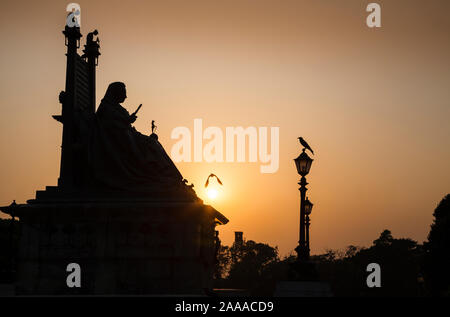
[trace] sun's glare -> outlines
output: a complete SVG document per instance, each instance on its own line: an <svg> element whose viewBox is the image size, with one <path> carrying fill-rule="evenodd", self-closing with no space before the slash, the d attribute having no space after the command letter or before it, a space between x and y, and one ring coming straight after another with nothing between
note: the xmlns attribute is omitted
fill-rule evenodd
<svg viewBox="0 0 450 317"><path fill-rule="evenodd" d="M214 199L217 198L218 194L218 191L215 189L208 189L207 192L207 194L210 199Z"/></svg>

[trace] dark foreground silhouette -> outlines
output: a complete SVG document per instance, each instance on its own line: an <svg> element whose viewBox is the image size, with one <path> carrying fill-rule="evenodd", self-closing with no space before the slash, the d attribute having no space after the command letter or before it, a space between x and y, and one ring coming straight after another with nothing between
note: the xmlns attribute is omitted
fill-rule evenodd
<svg viewBox="0 0 450 317"><path fill-rule="evenodd" d="M315 261L319 276L321 280L330 283L334 296L450 296L450 274L447 270L450 266L450 195L446 195L434 212L435 219L427 242L420 244L409 238L394 238L389 230L384 230L370 247L359 247L351 245L344 250L328 250L323 254L311 256L311 260ZM230 247L221 245L216 268L215 288L231 288L246 289L250 294L268 296L273 294L277 281L286 280L290 262L296 260L294 255L280 259L277 248L267 244L259 243L249 240L234 244ZM381 268L381 288L369 288L366 283L367 276L371 274L365 270L370 263L378 263Z"/></svg>
<svg viewBox="0 0 450 317"><path fill-rule="evenodd" d="M60 93L61 113L52 117L63 125L61 150L60 175L56 186L50 186L36 192L36 197L24 203L0 206L2 212L20 220L20 226L12 226L13 222L2 225L2 242L6 247L1 249L0 266L2 283L8 283L8 292L19 295L110 295L189 294L202 295L212 289L215 254L215 226L229 222L227 218L201 200L183 177L158 141L155 122L152 120L152 133L149 137L140 133L131 125L137 118L137 110L130 115L121 104L126 98L126 87L121 81L110 84L96 112L96 69L100 52L98 30L88 33L83 55L79 55L81 33L79 27L64 26L64 42L67 47L66 80L65 90ZM73 269L75 274L70 276L79 282L71 284L68 278Z"/></svg>

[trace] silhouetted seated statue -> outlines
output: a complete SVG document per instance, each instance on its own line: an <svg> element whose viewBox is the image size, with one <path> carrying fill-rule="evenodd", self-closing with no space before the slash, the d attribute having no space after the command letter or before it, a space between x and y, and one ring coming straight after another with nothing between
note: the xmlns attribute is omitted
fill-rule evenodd
<svg viewBox="0 0 450 317"><path fill-rule="evenodd" d="M148 136L144 135L139 132L131 125L137 118L135 114L130 115L127 110L120 105L126 98L126 92L125 83L115 82L110 84L96 114L89 156L95 179L102 184L112 188L130 191L150 191L155 189L187 187L182 181L182 176L159 142L155 133Z"/></svg>

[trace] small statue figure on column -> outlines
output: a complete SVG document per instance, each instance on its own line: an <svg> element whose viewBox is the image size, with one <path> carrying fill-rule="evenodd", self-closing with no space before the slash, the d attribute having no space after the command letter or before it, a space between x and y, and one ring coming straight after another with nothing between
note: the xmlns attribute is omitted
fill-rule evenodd
<svg viewBox="0 0 450 317"><path fill-rule="evenodd" d="M152 120L152 124L151 128L152 130L152 134L154 134L156 130L157 126L155 124L155 120Z"/></svg>

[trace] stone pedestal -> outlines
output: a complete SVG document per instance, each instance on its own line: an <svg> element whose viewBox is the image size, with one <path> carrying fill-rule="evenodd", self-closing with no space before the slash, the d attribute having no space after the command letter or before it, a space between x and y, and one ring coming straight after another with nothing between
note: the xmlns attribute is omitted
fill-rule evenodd
<svg viewBox="0 0 450 317"><path fill-rule="evenodd" d="M59 295L82 294L98 295L117 294L202 294L205 288L212 288L214 257L215 225L227 219L213 208L198 202L173 202L131 201L114 201L64 202L42 203L36 202L15 206L13 213L21 220L22 232L18 257L18 271L16 293L24 295ZM78 263L81 267L81 288L69 288L65 281L70 272L65 272L69 263Z"/></svg>

